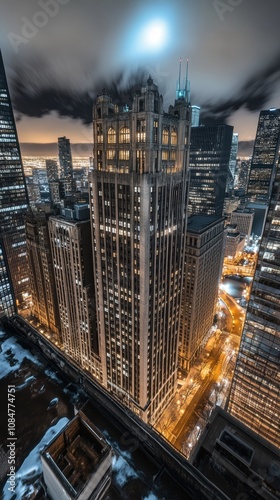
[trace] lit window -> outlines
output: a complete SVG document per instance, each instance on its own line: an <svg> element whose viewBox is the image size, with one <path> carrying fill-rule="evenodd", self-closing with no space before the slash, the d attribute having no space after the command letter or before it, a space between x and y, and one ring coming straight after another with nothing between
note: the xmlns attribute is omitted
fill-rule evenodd
<svg viewBox="0 0 280 500"><path fill-rule="evenodd" d="M111 159L112 160L116 158L116 150L107 150L107 159Z"/></svg>
<svg viewBox="0 0 280 500"><path fill-rule="evenodd" d="M177 145L177 133L173 130L171 133L171 145Z"/></svg>
<svg viewBox="0 0 280 500"><path fill-rule="evenodd" d="M130 141L130 129L126 127L122 127L120 130L120 137L119 139L120 143L129 143Z"/></svg>
<svg viewBox="0 0 280 500"><path fill-rule="evenodd" d="M108 131L108 142L109 144L116 143L116 133L115 131L111 126Z"/></svg>
<svg viewBox="0 0 280 500"><path fill-rule="evenodd" d="M119 153L119 159L122 160L129 160L129 150L120 150Z"/></svg>
<svg viewBox="0 0 280 500"><path fill-rule="evenodd" d="M168 129L164 128L162 134L162 144L167 145L168 145L169 139L169 134Z"/></svg>

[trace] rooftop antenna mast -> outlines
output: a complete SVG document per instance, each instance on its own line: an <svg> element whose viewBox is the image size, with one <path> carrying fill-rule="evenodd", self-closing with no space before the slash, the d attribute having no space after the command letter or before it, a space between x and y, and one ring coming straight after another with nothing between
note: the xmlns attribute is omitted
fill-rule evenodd
<svg viewBox="0 0 280 500"><path fill-rule="evenodd" d="M189 71L189 59L187 59L186 73L185 88L185 97L188 103L190 102L190 85L188 73Z"/></svg>
<svg viewBox="0 0 280 500"><path fill-rule="evenodd" d="M182 64L182 60L180 57L179 62L179 75L177 83L176 98L177 99L182 95L181 92L181 72Z"/></svg>

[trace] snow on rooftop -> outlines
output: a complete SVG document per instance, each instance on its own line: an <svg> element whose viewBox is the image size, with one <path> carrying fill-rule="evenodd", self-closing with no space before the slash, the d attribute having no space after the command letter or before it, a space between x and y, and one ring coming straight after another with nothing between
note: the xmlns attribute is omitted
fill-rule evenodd
<svg viewBox="0 0 280 500"><path fill-rule="evenodd" d="M33 484L42 472L42 467L40 453L49 443L61 430L69 421L68 417L63 417L53 426L48 429L39 443L29 454L20 467L16 472L16 485L14 494L16 499L29 498L34 491ZM10 485L7 480L4 486L3 491L3 500L11 500L11 493L8 489Z"/></svg>
<svg viewBox="0 0 280 500"><path fill-rule="evenodd" d="M30 385L32 382L36 380L36 377L32 375L32 376L27 377L25 381L21 384L17 386L16 386L15 390L18 391L23 389Z"/></svg>
<svg viewBox="0 0 280 500"><path fill-rule="evenodd" d="M112 471L116 473L115 479L117 483L120 487L123 487L130 479L139 477L138 476L136 472L128 463L122 456L113 456L112 463Z"/></svg>
<svg viewBox="0 0 280 500"><path fill-rule="evenodd" d="M42 364L35 355L33 355L26 349L19 344L18 339L14 336L12 336L7 339L3 341L1 345L0 360L0 379L2 379L13 372L17 371L21 366L24 359L28 359L41 368ZM2 331L0 330L0 331L2 335ZM3 338L3 335L0 336Z"/></svg>

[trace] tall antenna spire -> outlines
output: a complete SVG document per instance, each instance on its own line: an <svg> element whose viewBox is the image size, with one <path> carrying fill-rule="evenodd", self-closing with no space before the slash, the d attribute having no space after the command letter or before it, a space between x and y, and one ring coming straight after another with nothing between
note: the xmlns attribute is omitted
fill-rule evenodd
<svg viewBox="0 0 280 500"><path fill-rule="evenodd" d="M179 62L179 77L177 81L176 95L176 99L186 99L187 102L190 102L190 87L188 77L188 65L189 61L187 58L186 75L186 79L181 81L182 60L180 57Z"/></svg>
<svg viewBox="0 0 280 500"><path fill-rule="evenodd" d="M185 95L187 102L190 102L190 84L188 75L189 69L189 59L187 59L186 73L185 86Z"/></svg>
<svg viewBox="0 0 280 500"><path fill-rule="evenodd" d="M182 60L180 57L179 62L179 76L178 85L178 89L180 92L181 84L181 68Z"/></svg>

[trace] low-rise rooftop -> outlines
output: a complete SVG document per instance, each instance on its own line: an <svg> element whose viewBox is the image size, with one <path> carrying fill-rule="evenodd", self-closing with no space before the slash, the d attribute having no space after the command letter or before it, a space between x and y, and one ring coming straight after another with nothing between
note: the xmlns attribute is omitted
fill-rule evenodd
<svg viewBox="0 0 280 500"><path fill-rule="evenodd" d="M198 469L232 499L236 499L240 493L248 494L247 499L280 499L280 454L279 450L228 413L217 406L210 419L209 424L199 440L191 461Z"/></svg>
<svg viewBox="0 0 280 500"><path fill-rule="evenodd" d="M188 217L187 227L187 231L190 232L200 233L205 231L209 229L211 225L216 224L219 220L223 221L224 219L218 216L203 214L196 214Z"/></svg>

